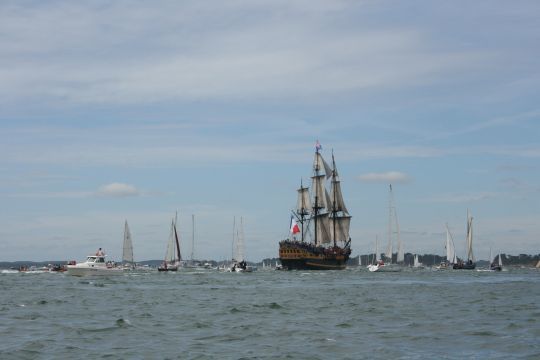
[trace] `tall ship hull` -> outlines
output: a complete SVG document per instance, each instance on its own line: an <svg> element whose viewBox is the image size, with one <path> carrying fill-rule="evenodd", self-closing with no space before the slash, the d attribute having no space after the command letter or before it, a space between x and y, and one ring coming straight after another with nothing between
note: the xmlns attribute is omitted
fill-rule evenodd
<svg viewBox="0 0 540 360"><path fill-rule="evenodd" d="M289 270L341 270L346 268L347 261L351 253L349 230L351 217L345 205L338 174L333 154L332 155L332 166L327 165L320 152L322 148L317 140L313 169L311 189L300 184L296 209L292 210L289 238L279 243L279 256L282 268Z"/></svg>
<svg viewBox="0 0 540 360"><path fill-rule="evenodd" d="M279 254L281 263L284 269L293 270L342 270L346 268L346 264L349 258L351 251L349 247L343 248L336 248L312 247L305 243L290 241L285 240L280 243Z"/></svg>

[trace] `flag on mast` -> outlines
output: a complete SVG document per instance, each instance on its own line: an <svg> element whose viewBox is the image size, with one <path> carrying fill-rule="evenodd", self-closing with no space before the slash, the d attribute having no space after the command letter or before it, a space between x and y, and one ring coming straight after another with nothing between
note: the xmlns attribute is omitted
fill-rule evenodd
<svg viewBox="0 0 540 360"><path fill-rule="evenodd" d="M293 235L300 232L300 229L298 225L292 216L291 217L291 224L290 231Z"/></svg>

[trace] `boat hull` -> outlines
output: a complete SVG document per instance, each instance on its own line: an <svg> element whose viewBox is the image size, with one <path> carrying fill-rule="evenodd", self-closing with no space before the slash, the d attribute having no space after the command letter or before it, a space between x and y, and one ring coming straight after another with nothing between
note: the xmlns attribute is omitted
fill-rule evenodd
<svg viewBox="0 0 540 360"><path fill-rule="evenodd" d="M68 266L67 271L68 275L79 276L114 276L123 274L123 270L119 268L112 268L84 267Z"/></svg>
<svg viewBox="0 0 540 360"><path fill-rule="evenodd" d="M456 270L473 270L476 268L476 264L474 263L455 263L457 264L453 264L453 269Z"/></svg>
<svg viewBox="0 0 540 360"><path fill-rule="evenodd" d="M284 269L291 270L342 270L346 268L346 264L350 254L350 248L337 248L325 249L321 247L313 247L308 244L285 241L280 244L279 254L281 263Z"/></svg>

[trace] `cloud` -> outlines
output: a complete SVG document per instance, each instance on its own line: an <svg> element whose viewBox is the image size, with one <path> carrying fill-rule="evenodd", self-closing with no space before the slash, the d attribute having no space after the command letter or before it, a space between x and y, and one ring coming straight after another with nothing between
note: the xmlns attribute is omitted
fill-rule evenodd
<svg viewBox="0 0 540 360"><path fill-rule="evenodd" d="M140 196L140 191L132 185L120 183L110 183L112 184L105 185L99 188L99 189L96 193L97 196L106 197L127 197Z"/></svg>
<svg viewBox="0 0 540 360"><path fill-rule="evenodd" d="M396 171L389 171L391 172L377 173L370 173L358 176L358 180L362 182L371 183L406 183L411 180L410 176L404 173Z"/></svg>
<svg viewBox="0 0 540 360"><path fill-rule="evenodd" d="M378 28L338 26L325 5L299 7L283 3L277 7L271 2L254 6L251 2L235 2L231 5L165 4L154 6L112 3L102 7L61 1L47 7L9 6L0 17L0 23L4 24L5 41L0 53L0 75L4 80L0 86L0 98L17 102L29 98L54 99L62 103L79 104L131 104L175 101L248 99L326 96L355 90L399 88L444 81L446 75L457 71L472 72L480 67L487 55L475 49L454 49L430 51L430 33L389 24ZM332 15L359 20L354 16L367 16L360 5L335 6Z"/></svg>
<svg viewBox="0 0 540 360"><path fill-rule="evenodd" d="M494 198L500 195L496 193L490 192L480 192L482 193L460 194L443 194L429 198L424 199L423 202L436 203L462 203L475 202Z"/></svg>

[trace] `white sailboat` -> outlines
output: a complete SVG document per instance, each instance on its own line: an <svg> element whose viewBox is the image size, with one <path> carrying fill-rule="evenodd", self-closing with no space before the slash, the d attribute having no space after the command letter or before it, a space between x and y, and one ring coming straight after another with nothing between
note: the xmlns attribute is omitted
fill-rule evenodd
<svg viewBox="0 0 540 360"><path fill-rule="evenodd" d="M389 209L388 230L388 242L386 251L384 255L385 259L384 267L384 271L389 272L400 272L404 261L404 254L403 243L400 234L400 230L394 198L392 185L390 183L389 188L389 204L388 211ZM397 246L396 263L393 263L393 245L395 239Z"/></svg>
<svg viewBox="0 0 540 360"><path fill-rule="evenodd" d="M453 269L458 269L473 270L476 266L475 259L472 246L473 242L473 229L472 222L473 218L467 209L467 229L466 244L467 260L468 261L464 262L460 260L456 261L453 265Z"/></svg>
<svg viewBox="0 0 540 360"><path fill-rule="evenodd" d="M414 257L413 268L422 269L424 268L424 265L420 262L417 254L416 253Z"/></svg>
<svg viewBox="0 0 540 360"><path fill-rule="evenodd" d="M134 260L133 251L132 239L127 220L125 222L123 249L122 264L124 269L126 270L135 269L135 264Z"/></svg>
<svg viewBox="0 0 540 360"><path fill-rule="evenodd" d="M440 263L441 264L435 268L439 269L447 269L452 268L453 264L457 263L457 260L454 243L453 236L448 226L448 223L445 224L446 230L446 240L445 244L446 256L446 260Z"/></svg>
<svg viewBox="0 0 540 360"><path fill-rule="evenodd" d="M164 260L160 266L158 267L158 271L162 272L177 271L180 266L181 262L181 257L179 240L176 226L177 216L171 221L171 227L167 249L166 254Z"/></svg>
<svg viewBox="0 0 540 360"><path fill-rule="evenodd" d="M370 272L376 272L382 269L385 265L381 258L379 251L378 242L378 238L376 235L375 245L375 249L374 258L371 265L370 263L367 267Z"/></svg>
<svg viewBox="0 0 540 360"><path fill-rule="evenodd" d="M245 259L244 238L243 219L241 216L240 220L240 224L239 229L236 230L235 244L236 244L234 255L232 260L232 264L229 270L231 272L252 272L253 270L252 266L247 265Z"/></svg>

